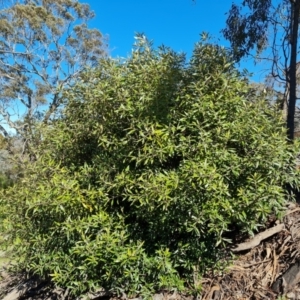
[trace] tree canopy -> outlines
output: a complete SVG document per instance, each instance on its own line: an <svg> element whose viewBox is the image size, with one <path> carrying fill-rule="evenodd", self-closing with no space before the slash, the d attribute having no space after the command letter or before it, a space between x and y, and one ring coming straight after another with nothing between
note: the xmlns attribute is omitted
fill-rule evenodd
<svg viewBox="0 0 300 300"><path fill-rule="evenodd" d="M0 13L0 100L1 132L7 137L10 131L24 137L24 148L29 148L30 143L33 143L35 131L34 126L36 121L46 123L60 115L58 109L62 103L62 91L74 83L82 71L89 67L97 65L99 59L105 55L105 40L99 30L88 28L88 23L94 16L88 5L80 3L76 0L26 0L22 1L8 1L3 4Z"/></svg>
<svg viewBox="0 0 300 300"><path fill-rule="evenodd" d="M243 57L253 55L270 63L269 79L271 78L284 84L284 92L281 90L281 95L282 108L286 111L288 135L289 139L293 141L295 126L295 113L297 101L297 76L300 74L297 66L297 59L299 50L298 41L298 36L300 5L300 0L294 0L274 1L268 0L245 0L238 4L233 3L228 15L226 28L223 31L225 37L230 41L235 58L239 60Z"/></svg>

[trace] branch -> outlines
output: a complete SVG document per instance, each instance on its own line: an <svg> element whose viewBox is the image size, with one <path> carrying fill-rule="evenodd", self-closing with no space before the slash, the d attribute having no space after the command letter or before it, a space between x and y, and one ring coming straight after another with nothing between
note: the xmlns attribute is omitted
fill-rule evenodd
<svg viewBox="0 0 300 300"><path fill-rule="evenodd" d="M2 131L3 135L6 137L10 136L9 135L7 131L8 130L4 130L6 129L1 125L0 126L0 131Z"/></svg>
<svg viewBox="0 0 300 300"><path fill-rule="evenodd" d="M275 226L260 233L253 237L250 241L239 244L238 244L236 248L232 249L232 252L239 252L252 249L253 248L259 245L261 241L272 236L273 235L285 229L285 225L283 224L278 224L280 225Z"/></svg>
<svg viewBox="0 0 300 300"><path fill-rule="evenodd" d="M14 129L19 133L20 131L23 127L23 125L17 126L12 120L11 122L10 116L8 112L4 110L4 108L0 106L0 115L2 115L5 121L8 125L10 127Z"/></svg>
<svg viewBox="0 0 300 300"><path fill-rule="evenodd" d="M79 73L83 70L79 70L72 74L71 74L62 81L61 82L59 85L59 87L54 95L52 103L51 103L48 111L46 113L43 121L46 125L49 120L53 112L55 112L61 103L59 95L60 89L63 89L64 85L70 81L72 79L77 77Z"/></svg>

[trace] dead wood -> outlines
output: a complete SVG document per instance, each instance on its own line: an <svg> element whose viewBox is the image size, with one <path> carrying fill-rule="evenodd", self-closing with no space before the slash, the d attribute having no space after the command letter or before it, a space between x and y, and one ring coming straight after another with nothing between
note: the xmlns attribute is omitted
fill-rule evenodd
<svg viewBox="0 0 300 300"><path fill-rule="evenodd" d="M264 240L285 229L285 225L283 224L279 224L262 232L253 237L250 241L238 244L237 247L232 249L232 252L239 252L247 250L252 249L257 246Z"/></svg>
<svg viewBox="0 0 300 300"><path fill-rule="evenodd" d="M282 227L274 226L263 232L258 235L249 241L238 245L237 249L241 249L240 245L252 245L248 250L245 246L243 249L249 251L240 252L236 252L236 258L231 266L220 276L216 276L212 273L207 275L202 282L203 289L207 294L210 288L214 286L220 286L218 297L213 300L233 299L244 300L266 300L264 299L274 300L279 299L280 295L284 299L300 299L300 205L292 205L287 208L286 214L284 215ZM208 284L207 278L210 277L212 281ZM260 237L253 243L253 240L258 236ZM285 228L289 230L282 230ZM258 244L257 246L252 246Z"/></svg>

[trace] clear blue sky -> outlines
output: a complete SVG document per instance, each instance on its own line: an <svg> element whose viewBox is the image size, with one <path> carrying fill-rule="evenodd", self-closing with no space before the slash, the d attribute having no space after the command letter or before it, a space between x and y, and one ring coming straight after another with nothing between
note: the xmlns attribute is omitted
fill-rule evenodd
<svg viewBox="0 0 300 300"><path fill-rule="evenodd" d="M229 46L229 43L223 37L220 31L226 26L226 14L229 10L232 4L233 0L220 0L216 1L202 0L94 0L80 0L89 4L92 10L96 13L96 17L89 25L98 29L109 38L109 54L113 57L126 57L130 54L134 40L134 36L136 32L144 33L148 39L153 40L155 47L163 44L170 47L174 50L180 52L186 52L189 58L192 51L194 44L199 41L201 32L207 32L211 34L220 45ZM254 67L253 61L243 62L240 68L246 68L251 72L256 74L251 78L256 81L262 81L265 73L258 72L259 68Z"/></svg>
<svg viewBox="0 0 300 300"><path fill-rule="evenodd" d="M193 48L195 42L199 41L199 34L204 31L208 32L217 38L221 38L220 44L227 45L219 31L225 27L226 18L225 14L231 6L232 0L207 1L203 0L197 0L194 2L191 0L107 0L103 1L99 0L82 0L90 5L91 9L95 11L96 17L94 21L89 26L98 28L102 33L109 36L110 53L113 57L120 56L125 57L131 52L135 32L142 32L151 40L153 40L156 46L163 44L170 47L176 51L182 51L190 54Z"/></svg>

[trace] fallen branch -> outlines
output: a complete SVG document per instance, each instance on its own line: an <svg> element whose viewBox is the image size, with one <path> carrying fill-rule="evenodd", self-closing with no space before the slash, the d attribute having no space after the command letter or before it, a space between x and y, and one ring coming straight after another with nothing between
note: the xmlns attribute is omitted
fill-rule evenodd
<svg viewBox="0 0 300 300"><path fill-rule="evenodd" d="M251 249L259 245L261 241L281 231L285 229L285 228L284 224L279 224L262 232L253 237L250 241L242 243L237 245L237 247L232 249L232 252L239 252Z"/></svg>
<svg viewBox="0 0 300 300"><path fill-rule="evenodd" d="M288 215L298 211L300 211L300 207L299 207L297 208L296 208L292 210L287 211L285 215L283 216L286 217Z"/></svg>

